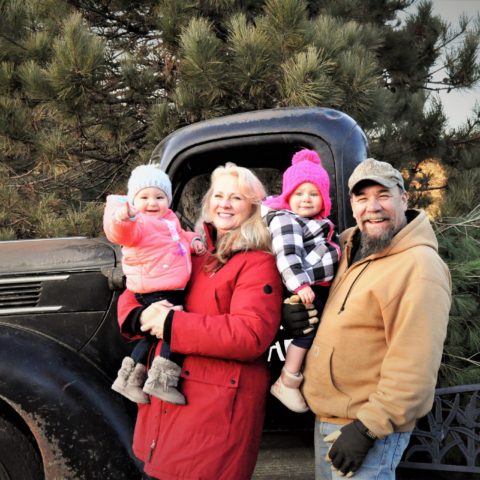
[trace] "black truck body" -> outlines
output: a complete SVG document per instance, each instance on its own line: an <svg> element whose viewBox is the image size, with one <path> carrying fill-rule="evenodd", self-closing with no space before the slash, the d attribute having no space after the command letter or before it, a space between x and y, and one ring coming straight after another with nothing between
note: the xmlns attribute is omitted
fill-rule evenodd
<svg viewBox="0 0 480 480"><path fill-rule="evenodd" d="M0 242L0 479L130 479L141 478L141 471L130 451L136 407L109 388L124 356L132 347L120 336L116 319L116 301L123 288L120 248L100 238L69 238ZM294 152L304 147L317 150L331 177L332 219L340 232L353 223L346 184L350 174L357 164L367 157L368 149L365 135L353 119L338 111L321 108L285 108L232 115L187 126L166 137L153 151L151 161L159 163L170 176L173 186L173 208L186 226L193 226L209 175L216 166L230 161L255 170L273 193ZM313 427L313 417L289 412L271 397L268 402L265 428L272 431ZM270 348L269 359L274 379L281 367L286 345L280 333L278 341Z"/></svg>

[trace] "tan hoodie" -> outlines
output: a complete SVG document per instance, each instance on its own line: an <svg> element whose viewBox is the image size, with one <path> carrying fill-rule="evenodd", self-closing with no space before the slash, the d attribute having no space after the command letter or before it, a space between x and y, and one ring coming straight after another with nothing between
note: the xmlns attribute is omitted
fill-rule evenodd
<svg viewBox="0 0 480 480"><path fill-rule="evenodd" d="M305 371L304 393L308 404L315 414L325 420L342 423L359 418L379 439L395 431L412 431L417 419L425 415L432 407L437 376L440 364L451 302L451 282L448 268L439 256L437 240L427 217L423 211L408 210L408 218L416 217L396 234L388 248L348 266L347 259L351 256L352 239L358 227L345 231L341 236L342 256L338 272L333 282L314 342L307 356Z"/></svg>

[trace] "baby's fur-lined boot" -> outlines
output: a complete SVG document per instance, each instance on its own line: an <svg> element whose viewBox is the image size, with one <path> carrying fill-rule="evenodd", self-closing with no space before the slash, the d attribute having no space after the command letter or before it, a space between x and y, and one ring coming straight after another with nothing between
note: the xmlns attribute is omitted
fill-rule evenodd
<svg viewBox="0 0 480 480"><path fill-rule="evenodd" d="M277 380L271 387L270 392L274 396L289 409L297 413L302 413L308 411L309 409L299 388L303 381L303 375L301 374L295 375L287 371L284 366L280 376Z"/></svg>
<svg viewBox="0 0 480 480"><path fill-rule="evenodd" d="M146 376L146 367L139 363L135 364L135 361L130 357L125 357L122 362L122 364L116 379L112 385L112 389L135 403L141 403L145 404L149 403L148 396L144 393L142 389Z"/></svg>
<svg viewBox="0 0 480 480"><path fill-rule="evenodd" d="M177 390L177 386L179 381L181 370L180 366L168 359L159 356L154 358L151 366L148 372L148 377L143 388L143 392L161 399L166 402L185 406L186 402L184 395Z"/></svg>

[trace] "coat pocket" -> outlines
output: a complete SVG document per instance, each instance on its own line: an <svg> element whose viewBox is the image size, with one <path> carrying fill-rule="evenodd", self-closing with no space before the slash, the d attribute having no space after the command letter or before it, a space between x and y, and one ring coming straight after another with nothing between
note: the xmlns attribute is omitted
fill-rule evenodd
<svg viewBox="0 0 480 480"><path fill-rule="evenodd" d="M229 369L229 362L220 362L227 368L219 369L219 365L213 364L209 365L194 365L190 367L186 361L182 374L182 389L188 404L194 407L191 411L194 416L185 426L185 430L197 430L199 425L204 433L216 435L222 438L228 436L237 394L239 373L237 368Z"/></svg>
<svg viewBox="0 0 480 480"><path fill-rule="evenodd" d="M230 311L232 295L233 295L233 287L228 283L223 283L219 285L216 285L214 293L215 297L215 301L218 313L223 314L229 313Z"/></svg>
<svg viewBox="0 0 480 480"><path fill-rule="evenodd" d="M346 394L339 390L335 384L332 372L332 368L335 362L334 353L334 347L317 342L314 342L308 354L304 372L305 379L304 386L304 392L309 405L316 414L325 416L347 418L351 398Z"/></svg>

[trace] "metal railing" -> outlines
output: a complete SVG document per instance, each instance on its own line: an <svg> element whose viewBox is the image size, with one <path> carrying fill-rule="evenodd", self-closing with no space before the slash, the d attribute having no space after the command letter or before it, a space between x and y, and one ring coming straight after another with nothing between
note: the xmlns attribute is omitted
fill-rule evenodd
<svg viewBox="0 0 480 480"><path fill-rule="evenodd" d="M480 473L480 384L472 384L437 389L432 410L424 418L420 420L412 435L410 443L404 455L400 466L404 468L473 473Z"/></svg>

